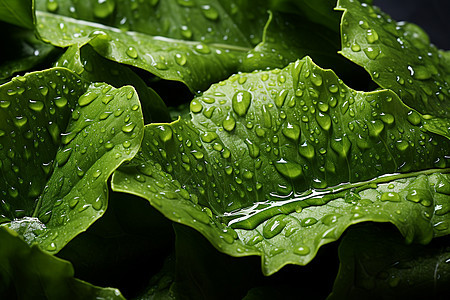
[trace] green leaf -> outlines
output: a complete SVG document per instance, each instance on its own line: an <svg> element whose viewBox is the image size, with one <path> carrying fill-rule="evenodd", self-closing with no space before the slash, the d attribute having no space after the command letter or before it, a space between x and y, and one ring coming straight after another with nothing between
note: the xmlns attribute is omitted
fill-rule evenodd
<svg viewBox="0 0 450 300"><path fill-rule="evenodd" d="M59 259L41 250L38 246L34 245L30 247L13 231L4 228L0 228L0 297L3 299L124 299L119 290L111 288L101 288L74 278L74 271L70 262Z"/></svg>
<svg viewBox="0 0 450 300"><path fill-rule="evenodd" d="M170 219L191 226L203 234L221 251L236 256L257 254L263 256L263 272L271 275L287 263L306 264L313 258L321 245L337 239L349 225L362 221L393 222L410 241L415 240L426 243L435 235L448 234L448 227L441 232L432 233L434 221L447 221L446 210L436 219L429 220L434 211L449 201L448 188L448 159L449 139L426 130L427 119L402 103L395 93L385 90L367 93L354 91L342 83L332 71L319 68L308 57L280 70L234 75L229 79L213 86L201 96L191 102L191 119L181 119L169 124L151 124L146 127L141 149L133 160L116 171L112 180L112 189L143 197Z"/></svg>
<svg viewBox="0 0 450 300"><path fill-rule="evenodd" d="M377 8L357 1L339 0L336 9L344 11L341 24L342 55L366 69L374 81L384 88L390 89L397 93L404 102L421 113L449 119L450 105L450 72L448 60L435 46L431 44L427 35L421 28L414 24L402 22L396 22ZM440 101L435 101L436 96Z"/></svg>
<svg viewBox="0 0 450 300"><path fill-rule="evenodd" d="M448 295L449 290L448 283L450 279L450 255L449 251L450 241L448 237L441 238L426 246L418 245L405 245L400 236L392 231L373 226L368 226L351 229L344 237L340 245L339 254L341 263L339 273L334 285L333 292L327 299L422 299L426 298L439 299L445 299Z"/></svg>
<svg viewBox="0 0 450 300"><path fill-rule="evenodd" d="M0 222L21 234L29 244L36 242L44 249L52 252L60 250L71 239L84 230L105 212L107 204L107 193L106 182L111 173L123 162L132 158L138 149L142 138L143 121L139 102L133 87L126 87L115 89L107 84L99 83L89 84L68 70L61 68L54 68L45 71L30 73L22 77L17 77L12 81L0 87L0 113L1 171L0 189L4 196L0 209Z"/></svg>
<svg viewBox="0 0 450 300"><path fill-rule="evenodd" d="M121 64L109 60L102 57L97 53L93 49L90 45L85 45L80 48L76 45L70 47L59 59L55 64L56 67L64 67L72 70L85 80L92 82L105 82L117 88L126 85L132 85L138 93L144 115L144 123L157 122L166 122L171 120L167 107L157 93L147 86L141 78L129 68Z"/></svg>
<svg viewBox="0 0 450 300"><path fill-rule="evenodd" d="M25 28L32 29L34 28L33 21L34 18L33 13L33 0L0 0L0 21L2 21L19 26Z"/></svg>
<svg viewBox="0 0 450 300"><path fill-rule="evenodd" d="M146 70L164 79L182 81L193 91L205 90L211 83L224 78L237 71L239 59L259 41L263 26L267 18L267 14L263 6L251 9L244 14L246 8L252 6L249 0L238 4L219 1L197 5L192 1L173 0L156 2L112 1L86 1L74 3L70 1L55 1L58 5L47 12L43 0L37 4L37 28L43 40L60 47L90 43L98 53L109 59Z"/></svg>
<svg viewBox="0 0 450 300"><path fill-rule="evenodd" d="M270 13L270 17L264 31L263 41L250 51L242 62L239 70L245 72L250 72L254 70L261 69L283 68L290 63L306 56L310 56L315 62L324 67L331 68L338 74L341 79L346 80L352 83L353 88L358 88L364 90L371 90L372 81L365 71L337 53L340 48L340 41L339 36L335 31L330 29L319 23L313 22L294 14L280 13ZM311 12L303 10L304 15ZM333 12L332 7L329 12Z"/></svg>

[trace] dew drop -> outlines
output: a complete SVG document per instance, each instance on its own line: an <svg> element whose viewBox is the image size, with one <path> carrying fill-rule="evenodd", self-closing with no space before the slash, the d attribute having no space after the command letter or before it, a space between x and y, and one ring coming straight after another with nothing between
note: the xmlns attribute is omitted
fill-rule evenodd
<svg viewBox="0 0 450 300"><path fill-rule="evenodd" d="M242 117L245 116L249 108L251 103L252 95L250 92L246 91L240 91L235 93L232 99L232 105L233 109L237 115Z"/></svg>
<svg viewBox="0 0 450 300"><path fill-rule="evenodd" d="M245 142L249 150L249 153L250 157L255 158L257 158L259 155L260 154L260 150L257 144L252 142L251 140L247 139L246 138Z"/></svg>
<svg viewBox="0 0 450 300"><path fill-rule="evenodd" d="M98 94L92 91L88 91L79 98L78 103L81 107L85 106L89 104L93 101L98 97Z"/></svg>
<svg viewBox="0 0 450 300"><path fill-rule="evenodd" d="M413 125L416 126L420 124L421 123L421 119L418 113L414 111L409 111L407 116L407 120Z"/></svg>
<svg viewBox="0 0 450 300"><path fill-rule="evenodd" d="M370 43L372 44L376 42L379 38L377 32L373 29L369 29L367 32L366 36L366 40Z"/></svg>
<svg viewBox="0 0 450 300"><path fill-rule="evenodd" d="M135 124L132 122L129 123L122 126L122 130L124 133L128 133L132 132L135 127Z"/></svg>
<svg viewBox="0 0 450 300"><path fill-rule="evenodd" d="M310 253L310 248L307 246L301 246L296 248L292 251L296 254L302 256L306 255Z"/></svg>
<svg viewBox="0 0 450 300"><path fill-rule="evenodd" d="M308 159L310 159L314 158L315 154L315 150L313 146L309 144L305 141L303 144L299 145L299 150L298 148L299 154Z"/></svg>
<svg viewBox="0 0 450 300"><path fill-rule="evenodd" d="M217 10L213 6L209 5L202 5L201 8L203 14L207 19L215 21L216 20L219 18L219 14Z"/></svg>
<svg viewBox="0 0 450 300"><path fill-rule="evenodd" d="M181 53L177 53L176 55L175 53L175 60L178 65L183 66L186 64L187 60L187 59L186 55L185 55Z"/></svg>
<svg viewBox="0 0 450 300"><path fill-rule="evenodd" d="M109 16L114 11L115 5L115 0L98 0L94 2L94 15L98 18L105 18Z"/></svg>
<svg viewBox="0 0 450 300"><path fill-rule="evenodd" d="M292 140L296 141L299 139L300 135L300 127L296 124L292 124L288 122L286 122L283 127L282 130L283 135Z"/></svg>
<svg viewBox="0 0 450 300"><path fill-rule="evenodd" d="M327 131L331 128L331 123L332 125L331 118L327 113L318 112L316 115L316 120L320 127Z"/></svg>
<svg viewBox="0 0 450 300"><path fill-rule="evenodd" d="M283 215L279 215L270 219L264 224L263 229L263 234L264 238L268 239L272 238L277 235L285 228L286 224L285 218Z"/></svg>
<svg viewBox="0 0 450 300"><path fill-rule="evenodd" d="M295 179L301 176L302 174L302 168L299 164L292 162L287 161L283 159L280 159L274 163L276 170L282 175L290 179Z"/></svg>
<svg viewBox="0 0 450 300"><path fill-rule="evenodd" d="M195 113L200 113L203 108L202 104L196 99L195 99L191 101L190 106L190 110Z"/></svg>
<svg viewBox="0 0 450 300"><path fill-rule="evenodd" d="M29 100L29 104L28 105L31 110L38 112L42 111L44 107L44 103L40 101L36 100Z"/></svg>
<svg viewBox="0 0 450 300"><path fill-rule="evenodd" d="M137 50L132 46L129 46L126 51L126 54L131 58L136 59L138 56Z"/></svg>
<svg viewBox="0 0 450 300"><path fill-rule="evenodd" d="M368 47L364 49L364 52L369 59L373 60L377 58L380 53L380 50L378 48Z"/></svg>
<svg viewBox="0 0 450 300"><path fill-rule="evenodd" d="M232 114L228 114L225 119L224 119L222 123L223 127L226 131L230 131L234 130L236 123L235 119L230 115Z"/></svg>

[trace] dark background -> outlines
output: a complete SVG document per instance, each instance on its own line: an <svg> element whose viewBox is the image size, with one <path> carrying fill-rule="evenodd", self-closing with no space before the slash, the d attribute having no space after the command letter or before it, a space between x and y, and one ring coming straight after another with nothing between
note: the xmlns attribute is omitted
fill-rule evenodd
<svg viewBox="0 0 450 300"><path fill-rule="evenodd" d="M408 21L416 24L420 26L429 34L431 42L441 49L450 50L450 0L373 0L374 5L380 7L385 12L389 14L397 21Z"/></svg>

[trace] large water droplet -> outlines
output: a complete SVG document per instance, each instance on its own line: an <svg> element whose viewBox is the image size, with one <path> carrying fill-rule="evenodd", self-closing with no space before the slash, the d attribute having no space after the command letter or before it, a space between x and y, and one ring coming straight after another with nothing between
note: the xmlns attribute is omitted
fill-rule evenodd
<svg viewBox="0 0 450 300"><path fill-rule="evenodd" d="M79 98L78 103L81 107L85 106L89 104L93 101L98 97L98 94L92 91L88 91Z"/></svg>
<svg viewBox="0 0 450 300"><path fill-rule="evenodd" d="M114 10L115 6L115 0L98 0L94 2L94 15L98 18L105 18L109 16Z"/></svg>
<svg viewBox="0 0 450 300"><path fill-rule="evenodd" d="M126 51L126 54L131 58L136 59L138 56L137 50L132 46L129 46Z"/></svg>
<svg viewBox="0 0 450 300"><path fill-rule="evenodd" d="M331 128L331 123L332 125L331 118L327 113L318 112L316 116L316 120L320 127L327 131Z"/></svg>
<svg viewBox="0 0 450 300"><path fill-rule="evenodd" d="M347 157L347 156L349 153L351 147L351 143L350 141L346 135L345 135L341 138L342 137L331 139L331 140L330 144L332 149L339 155L343 158Z"/></svg>
<svg viewBox="0 0 450 300"><path fill-rule="evenodd" d="M374 29L370 29L367 31L366 38L369 43L376 43L374 42L378 41L378 37L379 38L377 33Z"/></svg>
<svg viewBox="0 0 450 300"><path fill-rule="evenodd" d="M264 224L263 229L263 236L267 239L269 239L277 235L284 229L286 225L285 216L281 215L279 215L270 219Z"/></svg>
<svg viewBox="0 0 450 300"><path fill-rule="evenodd" d="M238 116L245 116L249 108L251 103L252 95L250 92L246 91L240 91L235 93L232 99L232 105L233 109Z"/></svg>
<svg viewBox="0 0 450 300"><path fill-rule="evenodd" d="M176 55L175 53L175 60L178 65L183 66L186 64L187 60L187 59L186 55L185 55L181 53L177 53Z"/></svg>
<svg viewBox="0 0 450 300"><path fill-rule="evenodd" d="M315 154L315 150L313 146L309 144L305 141L303 144L299 145L298 152L299 150L299 154L308 159L312 159L313 158Z"/></svg>
<svg viewBox="0 0 450 300"><path fill-rule="evenodd" d="M235 127L236 123L235 119L230 115L232 114L228 114L224 120L223 120L222 124L224 129L228 131L232 131Z"/></svg>
<svg viewBox="0 0 450 300"><path fill-rule="evenodd" d="M202 5L201 8L203 14L207 19L215 21L216 20L219 18L219 14L217 10L213 6L209 5Z"/></svg>
<svg viewBox="0 0 450 300"><path fill-rule="evenodd" d="M282 130L283 135L292 140L296 141L299 139L300 135L300 127L296 124L292 124L288 122L286 122L283 127Z"/></svg>
<svg viewBox="0 0 450 300"><path fill-rule="evenodd" d="M36 100L31 100L30 98L29 103L29 108L34 111L39 112L44 108L44 103L40 101Z"/></svg>
<svg viewBox="0 0 450 300"><path fill-rule="evenodd" d="M250 157L255 158L257 158L259 155L260 154L260 150L257 144L252 142L251 140L247 139L246 138L245 142L249 150L249 153Z"/></svg>
<svg viewBox="0 0 450 300"><path fill-rule="evenodd" d="M282 175L290 179L295 179L301 176L302 174L302 168L299 164L281 159L280 160L275 162L274 164L277 171Z"/></svg>

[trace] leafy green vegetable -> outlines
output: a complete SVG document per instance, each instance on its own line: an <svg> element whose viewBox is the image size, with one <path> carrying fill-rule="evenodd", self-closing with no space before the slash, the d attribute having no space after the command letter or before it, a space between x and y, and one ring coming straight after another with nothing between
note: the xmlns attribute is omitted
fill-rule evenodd
<svg viewBox="0 0 450 300"><path fill-rule="evenodd" d="M31 0L0 0L0 20L9 23L26 28L32 29L34 26L33 22L34 16L33 8Z"/></svg>
<svg viewBox="0 0 450 300"><path fill-rule="evenodd" d="M131 193L145 198L169 218L196 228L224 252L237 256L261 253L264 258L263 271L271 275L287 262L304 264L313 258L321 244L337 239L346 227L360 221L390 221L397 225L409 240L429 241L433 235L429 219L448 184L447 169L434 169L449 167L446 155L450 145L448 138L427 132L422 124L427 122L420 114L404 105L392 91L384 91L365 93L353 91L340 82L333 72L320 69L310 59L306 58L279 70L237 75L215 86L191 102L192 120L181 119L170 124L153 124L146 127L142 149L130 164L120 168L114 175L112 185L114 190ZM401 222L406 218L419 216L424 213L429 216L421 224L417 222ZM314 225L320 220L324 226ZM434 189L440 183L442 188ZM411 203L421 201L422 205ZM389 213L394 209L398 214Z"/></svg>
<svg viewBox="0 0 450 300"><path fill-rule="evenodd" d="M398 23L394 21L387 15L367 4L349 0L338 0L338 9L344 10L341 25L342 54L359 65L364 67L370 74L373 80L382 87L391 89L396 92L403 101L408 105L422 113L449 118L450 80L449 76L450 70L448 62L434 45L430 44L428 35L417 25L409 23Z"/></svg>
<svg viewBox="0 0 450 300"><path fill-rule="evenodd" d="M299 281L302 295L310 293L320 277L321 291L313 291L318 298L354 298L445 297L448 290L442 282L448 279L446 245L450 231L450 51L438 49L418 25L396 21L366 0L273 0L260 2L249 0L86 0L52 0L18 1L0 0L0 26L4 32L0 62L0 125L0 298L80 298L134 299L244 299L299 298Z"/></svg>
<svg viewBox="0 0 450 300"><path fill-rule="evenodd" d="M21 233L28 243L38 242L46 251L58 251L76 235L83 231L105 212L107 204L107 191L105 182L113 171L124 161L133 157L139 146L142 138L143 121L139 102L132 86L117 89L105 84L90 84L80 79L74 74L66 69L55 68L19 77L0 87L2 120L0 127L2 149L0 153L2 173L1 189L3 194L8 195L7 201L3 201L0 209L1 223Z"/></svg>

